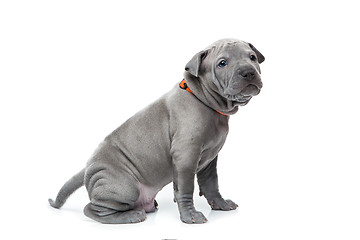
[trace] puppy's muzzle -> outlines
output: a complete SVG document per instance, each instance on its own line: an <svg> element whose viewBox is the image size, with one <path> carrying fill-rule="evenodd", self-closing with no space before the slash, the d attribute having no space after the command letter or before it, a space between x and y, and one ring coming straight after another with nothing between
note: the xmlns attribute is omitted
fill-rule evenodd
<svg viewBox="0 0 360 240"><path fill-rule="evenodd" d="M252 84L247 85L243 90L241 90L240 94L243 96L255 96L259 94L260 92L260 87L259 89L256 85Z"/></svg>
<svg viewBox="0 0 360 240"><path fill-rule="evenodd" d="M240 92L241 96L255 96L259 94L262 87L262 83L260 77L255 69L250 67L248 68L240 68L237 72L240 79L241 85L243 86Z"/></svg>

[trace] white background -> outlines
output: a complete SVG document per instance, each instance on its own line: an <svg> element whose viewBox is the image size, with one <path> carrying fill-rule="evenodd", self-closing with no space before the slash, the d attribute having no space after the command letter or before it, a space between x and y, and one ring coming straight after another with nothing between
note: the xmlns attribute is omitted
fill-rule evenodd
<svg viewBox="0 0 360 240"><path fill-rule="evenodd" d="M8 239L32 238L65 239L220 239L360 239L360 181L359 52L359 8L354 1L210 1L39 1L13 1L0 2L0 37L1 171L0 178L1 234ZM101 225L85 217L81 211L88 201L85 189L78 190L60 211L50 208L46 199L55 197L64 182L82 168L98 144L108 134L136 112L169 90L182 79L184 66L193 55L218 39L227 37L238 38L252 43L265 55L266 61L261 65L264 87L262 92L230 119L230 133L219 158L219 177L221 194L239 204L238 210L231 212L212 212L204 199L195 194L196 207L205 214L209 222L202 225L187 225L180 222L176 204L172 202L172 186L168 185L157 197L160 208L143 223L130 225Z"/></svg>

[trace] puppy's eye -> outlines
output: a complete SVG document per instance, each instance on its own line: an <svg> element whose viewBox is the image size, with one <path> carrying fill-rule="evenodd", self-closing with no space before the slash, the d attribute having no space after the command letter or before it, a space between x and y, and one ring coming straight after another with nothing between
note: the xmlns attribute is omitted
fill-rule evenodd
<svg viewBox="0 0 360 240"><path fill-rule="evenodd" d="M218 67L221 68L225 67L227 65L227 61L226 60L222 60L218 63Z"/></svg>
<svg viewBox="0 0 360 240"><path fill-rule="evenodd" d="M253 53L251 56L250 54L250 58L252 61L256 61L257 58L256 57Z"/></svg>

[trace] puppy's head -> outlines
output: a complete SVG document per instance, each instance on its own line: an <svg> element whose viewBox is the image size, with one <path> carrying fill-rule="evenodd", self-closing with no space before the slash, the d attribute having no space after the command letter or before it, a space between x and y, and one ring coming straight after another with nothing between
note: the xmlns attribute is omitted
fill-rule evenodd
<svg viewBox="0 0 360 240"><path fill-rule="evenodd" d="M186 65L185 70L194 77L197 78L209 89L216 92L229 101L234 102L239 105L246 105L252 97L258 95L262 87L262 83L260 75L261 72L259 64L265 60L264 56L251 44L235 39L223 39L214 43L204 50L196 54Z"/></svg>

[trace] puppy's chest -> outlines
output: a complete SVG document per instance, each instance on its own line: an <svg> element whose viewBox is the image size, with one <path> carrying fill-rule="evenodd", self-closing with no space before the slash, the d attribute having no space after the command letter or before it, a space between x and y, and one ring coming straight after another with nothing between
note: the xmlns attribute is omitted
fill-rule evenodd
<svg viewBox="0 0 360 240"><path fill-rule="evenodd" d="M208 126L204 126L204 131L206 135L207 136L203 139L207 139L203 142L203 148L199 164L199 168L201 168L216 157L223 146L225 142L228 132L229 128L228 127L228 119L227 117L223 117L213 124L209 124Z"/></svg>

